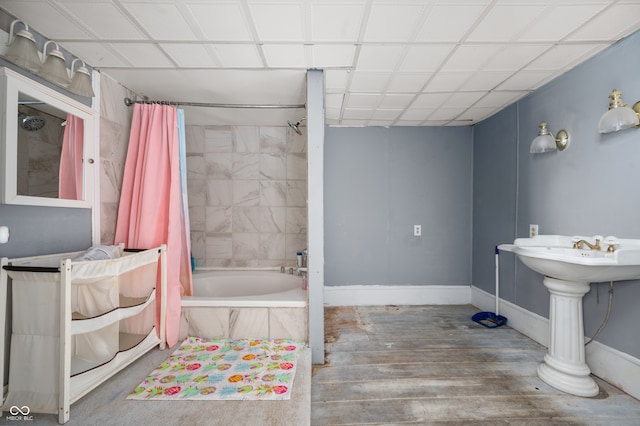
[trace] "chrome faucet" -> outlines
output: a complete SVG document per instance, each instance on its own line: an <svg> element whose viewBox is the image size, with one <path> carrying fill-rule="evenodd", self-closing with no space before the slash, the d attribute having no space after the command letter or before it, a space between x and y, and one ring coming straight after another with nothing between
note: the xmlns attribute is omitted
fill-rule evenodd
<svg viewBox="0 0 640 426"><path fill-rule="evenodd" d="M600 238L595 240L595 244L591 244L587 241L583 239L575 242L574 241L573 248L577 249L581 248L583 244L587 246L588 248L592 250L601 250L600 242Z"/></svg>

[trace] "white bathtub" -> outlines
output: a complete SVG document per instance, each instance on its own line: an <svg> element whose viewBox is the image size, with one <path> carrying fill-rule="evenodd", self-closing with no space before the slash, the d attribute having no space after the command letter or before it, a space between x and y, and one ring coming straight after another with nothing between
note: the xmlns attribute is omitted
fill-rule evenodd
<svg viewBox="0 0 640 426"><path fill-rule="evenodd" d="M223 270L219 271L196 271L193 275L193 296L182 296L182 307L205 306L250 307L306 307L307 292L301 289L302 285L302 277L274 271Z"/></svg>
<svg viewBox="0 0 640 426"><path fill-rule="evenodd" d="M196 271L193 275L194 296L182 296L182 305L180 337L193 336L209 338L289 338L306 342L308 337L308 328L307 291L301 289L303 277L272 271L218 270L220 271Z"/></svg>

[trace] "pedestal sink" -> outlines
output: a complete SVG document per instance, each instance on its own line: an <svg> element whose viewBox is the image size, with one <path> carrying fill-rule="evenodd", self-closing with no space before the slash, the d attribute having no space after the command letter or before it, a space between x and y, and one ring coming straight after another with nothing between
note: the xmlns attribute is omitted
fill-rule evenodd
<svg viewBox="0 0 640 426"><path fill-rule="evenodd" d="M590 376L590 370L585 361L584 332L582 298L589 291L591 282L604 282L635 279L640 279L640 240L620 239L613 237L574 237L555 235L541 235L531 238L516 239L513 245L501 245L508 251L513 251L526 266L544 276L543 283L550 293L549 325L550 329L548 351L544 358L544 362L538 368L538 376L548 384L562 391L579 396L590 397L596 396L599 392L598 386ZM601 249L573 248L575 242L583 240L595 246L598 239Z"/></svg>

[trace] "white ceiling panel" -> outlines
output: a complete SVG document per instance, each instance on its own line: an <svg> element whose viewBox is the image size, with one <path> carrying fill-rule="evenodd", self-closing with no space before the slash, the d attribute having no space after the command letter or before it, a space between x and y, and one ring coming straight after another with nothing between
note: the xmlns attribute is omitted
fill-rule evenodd
<svg viewBox="0 0 640 426"><path fill-rule="evenodd" d="M69 12L70 16L74 17L100 39L121 40L140 40L147 39L147 36L132 22L128 18L122 10L110 1L97 1L93 2L79 1L65 1L63 4Z"/></svg>
<svg viewBox="0 0 640 426"><path fill-rule="evenodd" d="M409 40L417 25L425 6L412 4L373 4L366 29L364 40L368 42L381 42L398 41L405 42Z"/></svg>
<svg viewBox="0 0 640 426"><path fill-rule="evenodd" d="M192 25L186 21L181 9L175 4L165 3L128 2L124 4L126 8L154 40L196 40L197 38Z"/></svg>
<svg viewBox="0 0 640 426"><path fill-rule="evenodd" d="M156 45L143 43L112 43L109 45L120 54L130 63L135 67L146 68L158 68L162 67L169 68L174 68L175 64Z"/></svg>
<svg viewBox="0 0 640 426"><path fill-rule="evenodd" d="M216 41L248 41L253 39L248 23L239 4L221 3L223 4L188 2L186 6L199 26L199 30L203 33L207 40Z"/></svg>
<svg viewBox="0 0 640 426"><path fill-rule="evenodd" d="M456 46L453 44L445 44L441 45L414 45L410 46L402 63L398 71L407 72L413 72L417 71L424 72L433 72L439 69L443 62Z"/></svg>
<svg viewBox="0 0 640 426"><path fill-rule="evenodd" d="M453 4L439 4L430 9L426 19L422 25L416 36L416 41L423 42L459 42L479 18L485 9L487 5Z"/></svg>
<svg viewBox="0 0 640 426"><path fill-rule="evenodd" d="M262 67L263 64L256 47L254 44L216 44L211 46L223 67L230 68L253 68Z"/></svg>
<svg viewBox="0 0 640 426"><path fill-rule="evenodd" d="M363 45L358 56L357 65L358 69L364 71L393 71L396 67L399 60L405 48L401 45Z"/></svg>
<svg viewBox="0 0 640 426"><path fill-rule="evenodd" d="M156 99L247 104L305 104L307 68L325 69L326 121L335 125L452 126L470 125L492 115L640 28L640 0L119 0L0 0L0 36L5 36L14 17L24 19L36 34L40 48L44 39L53 39L69 52L136 93ZM282 123L300 118L304 111L222 110L205 108L189 110L188 122L198 121L209 125Z"/></svg>
<svg viewBox="0 0 640 426"><path fill-rule="evenodd" d="M301 4L261 3L249 5L258 36L261 40L268 41L304 41L303 22L304 22L303 9Z"/></svg>
<svg viewBox="0 0 640 426"><path fill-rule="evenodd" d="M569 41L574 40L578 41L593 40L614 40L627 35L631 32L638 29L638 20L640 16L640 3L634 0L633 2L616 4L599 14L586 24L578 29L566 39Z"/></svg>
<svg viewBox="0 0 640 426"><path fill-rule="evenodd" d="M525 4L505 4L497 3L482 21L469 36L467 41L472 42L508 42L514 40L517 34L529 25L544 12L547 7L543 4L539 5L529 3Z"/></svg>
<svg viewBox="0 0 640 426"><path fill-rule="evenodd" d="M597 2L593 4L565 4L557 5L552 9L545 13L531 26L518 36L520 41L545 41L552 42L557 40L561 40L591 19L607 5L607 2Z"/></svg>
<svg viewBox="0 0 640 426"><path fill-rule="evenodd" d="M355 42L358 37L365 9L364 5L346 4L336 4L312 4L312 29L313 39L322 42Z"/></svg>
<svg viewBox="0 0 640 426"><path fill-rule="evenodd" d="M217 67L221 66L220 62L215 59L215 55L210 50L210 46L197 44L173 43L161 43L159 45L173 60L179 67L191 68L198 67Z"/></svg>

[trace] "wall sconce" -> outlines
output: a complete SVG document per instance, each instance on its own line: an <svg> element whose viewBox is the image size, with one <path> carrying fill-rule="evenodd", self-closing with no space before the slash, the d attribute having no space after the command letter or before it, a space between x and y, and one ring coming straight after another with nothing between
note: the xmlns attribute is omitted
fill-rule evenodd
<svg viewBox="0 0 640 426"><path fill-rule="evenodd" d="M568 131L561 129L555 137L548 131L547 123L543 121L540 123L538 136L533 140L530 146L530 153L543 153L557 150L562 151L569 146L570 138Z"/></svg>
<svg viewBox="0 0 640 426"><path fill-rule="evenodd" d="M43 53L46 57L46 59L43 66L39 72L39 75L48 80L60 86L66 87L71 83L66 66L66 62L63 53L61 52L57 43L53 41L48 41L44 44ZM56 46L47 55L47 47L51 43Z"/></svg>
<svg viewBox="0 0 640 426"><path fill-rule="evenodd" d="M622 100L622 93L615 88L609 96L610 100L609 110L602 115L599 121L598 128L599 133L608 133L623 130L634 127L640 127L640 101L635 103L632 108L626 105Z"/></svg>
<svg viewBox="0 0 640 426"><path fill-rule="evenodd" d="M35 39L27 24L19 20L13 20L10 27L8 46L10 46L4 55L7 60L13 63L36 73L40 68L42 64L38 52ZM19 22L24 25L23 29L14 34L14 26Z"/></svg>
<svg viewBox="0 0 640 426"><path fill-rule="evenodd" d="M92 86L91 75L85 64L82 60L78 59L74 59L71 66L72 73L74 65L78 60L82 64L76 70L74 74L71 82L68 87L68 90L72 92L81 96L90 97L94 97L95 95Z"/></svg>

